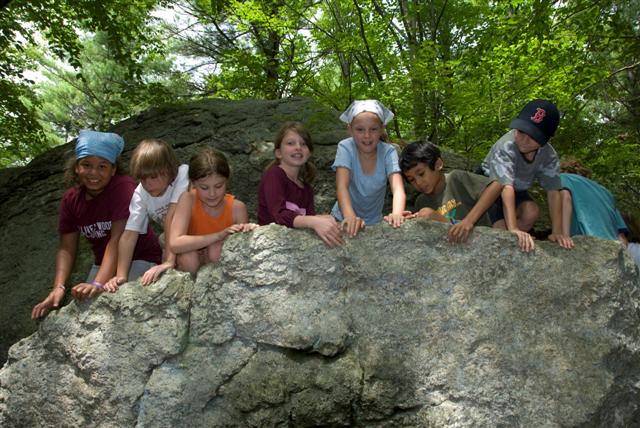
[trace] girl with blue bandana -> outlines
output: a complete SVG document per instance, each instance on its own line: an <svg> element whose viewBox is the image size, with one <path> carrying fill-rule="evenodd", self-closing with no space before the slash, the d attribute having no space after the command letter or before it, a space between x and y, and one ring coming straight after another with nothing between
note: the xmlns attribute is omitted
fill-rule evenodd
<svg viewBox="0 0 640 428"><path fill-rule="evenodd" d="M78 299L90 298L104 290L104 283L114 276L116 269L118 241L124 229L129 213L129 202L137 184L129 177L118 173L117 161L124 145L123 140L118 134L82 130L79 135L75 149L75 156L67 169L67 176L77 184L65 192L60 207L58 230L60 235L60 239L56 257L56 265L53 289L45 299L32 309L32 319L40 318L51 308L58 308L66 290L66 284L70 276L77 253L79 236L84 236L89 242L94 254L94 264L85 282L73 286L71 290L73 296ZM153 231L149 228L147 232L138 242L134 251L132 268L129 272L130 278L134 279L155 264L161 263L161 248Z"/></svg>

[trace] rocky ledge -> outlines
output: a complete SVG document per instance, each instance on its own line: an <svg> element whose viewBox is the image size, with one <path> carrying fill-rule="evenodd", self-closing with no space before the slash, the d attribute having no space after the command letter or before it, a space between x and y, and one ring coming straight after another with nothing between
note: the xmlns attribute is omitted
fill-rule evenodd
<svg viewBox="0 0 640 428"><path fill-rule="evenodd" d="M221 263L203 267L194 282L190 276L173 270L149 287L129 282L117 294L105 294L90 302L74 303L48 315L34 334L13 346L0 376L0 425L4 427L33 426L141 426L427 426L450 427L522 426L527 427L632 426L640 420L638 385L640 380L638 271L618 243L578 237L574 251L567 251L550 242L540 242L532 255L519 252L512 234L478 227L469 243L454 248L444 238L447 225L415 220L396 230L386 225L368 228L341 248L327 249L314 234L273 225L228 238Z"/></svg>

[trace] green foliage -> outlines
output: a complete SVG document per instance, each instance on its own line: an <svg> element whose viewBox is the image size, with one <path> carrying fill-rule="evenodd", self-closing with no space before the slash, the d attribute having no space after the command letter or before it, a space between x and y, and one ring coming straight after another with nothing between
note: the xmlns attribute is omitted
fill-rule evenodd
<svg viewBox="0 0 640 428"><path fill-rule="evenodd" d="M83 120L100 128L145 106L164 102L172 91L182 92L184 79L148 81L149 75L167 76L168 65L156 74L154 56L175 47L177 53L210 65L203 78L201 95L229 98L280 98L303 94L340 110L357 98L379 98L397 114L389 129L393 138L405 140L427 137L436 143L481 159L525 102L537 96L555 101L564 114L553 144L561 155L574 153L594 169L598 180L627 193L624 199L638 207L640 157L636 155L640 138L640 33L638 0L606 1L569 0L564 2L464 0L201 0L154 1L18 0L0 11L0 56L2 124L3 163L46 148L43 129L33 118L37 111L60 134L73 134ZM48 91L41 102L21 73L32 65L27 48L38 30L46 39L55 54L77 68L70 72L55 71L69 83ZM149 22L148 11L155 5L177 5L197 23L185 31L173 28L177 44L164 45ZM88 56L103 59L95 62L85 58L78 35L81 31L105 31L101 51ZM103 87L97 103L94 107L87 93Z"/></svg>
<svg viewBox="0 0 640 428"><path fill-rule="evenodd" d="M304 37L301 33L305 23L310 19L311 9L306 9L310 2L306 0L285 1L281 0L262 0L244 1L230 0L223 2L203 0L188 0L186 2L188 12L203 26L202 34L187 34L182 38L181 49L183 54L210 58L217 66L217 71L206 78L207 93L219 97L241 98L249 96L260 98L279 98L295 94L301 85L301 79L308 75L309 54Z"/></svg>
<svg viewBox="0 0 640 428"><path fill-rule="evenodd" d="M0 10L0 76L2 80L0 87L0 130L0 166L15 163L22 163L50 146L43 129L35 118L39 104L30 82L24 75L24 71L32 67L32 62L26 54L30 46L34 46L40 37L47 42L51 51L59 58L76 67L80 67L79 56L81 48L78 37L78 32L103 30L109 35L108 42L113 57L127 66L130 75L140 74L141 70L136 61L142 51L155 48L146 32L146 25L149 10L156 5L165 2L156 0L106 0L99 2L83 0L14 0Z"/></svg>
<svg viewBox="0 0 640 428"><path fill-rule="evenodd" d="M128 67L111 58L106 33L99 33L94 37L83 39L78 59L82 65L82 75L60 64L52 58L48 58L37 50L33 50L33 55L37 57L48 80L38 85L36 89L43 103L39 111L39 118L44 128L49 127L65 141L76 136L81 129L86 128L104 130L119 121L139 113L152 106L170 102L189 96L188 78L185 74L172 72L173 64L170 58L151 52L137 59L136 64L144 71L138 76L132 76Z"/></svg>

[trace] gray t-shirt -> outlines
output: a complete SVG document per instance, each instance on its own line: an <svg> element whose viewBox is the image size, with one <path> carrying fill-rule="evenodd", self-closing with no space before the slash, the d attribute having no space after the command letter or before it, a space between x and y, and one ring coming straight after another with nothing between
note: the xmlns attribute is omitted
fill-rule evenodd
<svg viewBox="0 0 640 428"><path fill-rule="evenodd" d="M489 184L494 181L488 177L461 170L454 170L449 173L445 174L445 187L441 193L432 195L420 194L416 200L416 210L426 207L428 207L438 211L442 215L453 223L461 220L468 215L469 212L477 202L481 195ZM476 225L491 227L491 222L486 212L478 219Z"/></svg>
<svg viewBox="0 0 640 428"><path fill-rule="evenodd" d="M545 190L560 190L561 186L558 155L550 144L543 145L538 151L533 161L528 162L520 152L515 141L515 130L512 130L500 138L493 146L483 161L481 166L485 175L505 185L512 185L516 191L527 190L537 180Z"/></svg>

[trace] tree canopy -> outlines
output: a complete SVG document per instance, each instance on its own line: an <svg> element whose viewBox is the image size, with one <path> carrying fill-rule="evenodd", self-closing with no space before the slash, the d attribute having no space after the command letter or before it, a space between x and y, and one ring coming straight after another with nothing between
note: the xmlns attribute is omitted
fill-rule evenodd
<svg viewBox="0 0 640 428"><path fill-rule="evenodd" d="M640 92L638 86L640 66L640 1L440 0L225 0L106 0L99 3L85 0L17 0L0 4L0 57L2 126L1 161L5 165L29 158L53 144L52 131L64 140L84 125L100 128L149 106L186 96L236 98L281 98L297 95L310 96L341 111L355 98L378 98L397 114L389 129L393 139L405 141L424 138L479 159L505 130L507 123L529 99L540 97L554 101L562 111L561 124L553 143L560 155L575 155L594 170L596 179L624 193L627 205L638 207L640 176ZM67 86L75 74L78 80L71 86L101 88L100 98L110 94L115 106L100 113L103 119L96 120L95 113L50 108L72 98ZM51 55L73 67L73 71L52 73L53 62L39 64L49 72L49 93L25 79L24 70L36 69L38 55L29 54L31 46L46 46ZM189 89L184 75L171 68L171 61L153 62L161 58L188 58L192 67L183 71L192 76ZM177 24L161 23L150 14L158 8L185 18ZM95 72L100 63L104 70L118 70L118 78ZM154 66L163 68L162 79L153 81ZM75 92L73 105L87 103Z"/></svg>

